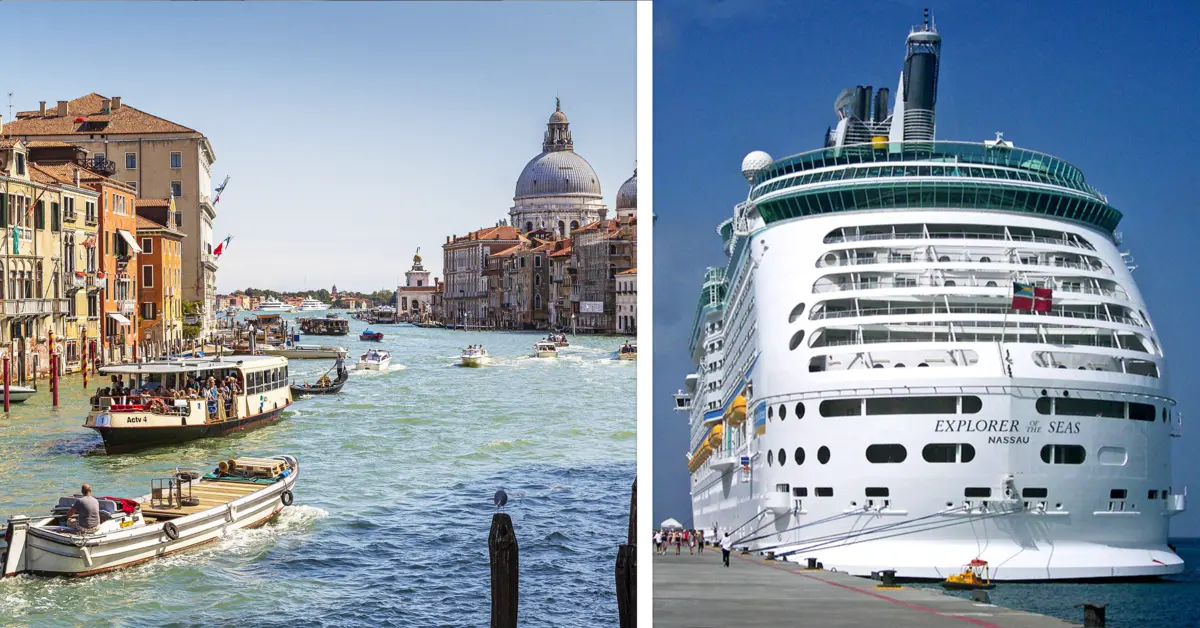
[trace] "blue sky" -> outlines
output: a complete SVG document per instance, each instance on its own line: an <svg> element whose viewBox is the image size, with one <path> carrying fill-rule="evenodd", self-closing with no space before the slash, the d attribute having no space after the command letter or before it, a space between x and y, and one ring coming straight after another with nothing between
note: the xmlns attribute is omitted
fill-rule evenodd
<svg viewBox="0 0 1200 628"><path fill-rule="evenodd" d="M26 52L10 55L0 82L0 98L13 91L13 111L36 109L40 100L70 99L92 92L123 97L124 103L206 133L215 148L214 185L233 175L218 208L213 240L235 236L218 274L219 290L268 285L277 289L330 288L369 290L395 286L419 245L430 269L440 275L444 237L487 226L508 215L516 179L525 163L540 151L542 135L558 94L571 123L576 149L594 166L610 209L619 186L635 169L635 6L631 3L352 3L348 2L140 3L3 3L0 19L11 28L56 24L68 28L56 40L47 29ZM92 35L72 38L72 23Z"/></svg>
<svg viewBox="0 0 1200 628"><path fill-rule="evenodd" d="M1126 215L1118 229L1139 267L1134 273L1166 350L1171 388L1185 417L1183 438L1174 441L1174 486L1200 487L1200 467L1190 453L1200 442L1200 426L1189 426L1187 416L1200 416L1200 362L1193 358L1200 350L1196 324L1200 293L1196 179L1200 156L1191 127L1200 103L1200 37L1200 3L1040 2L732 2L661 0L655 3L655 180L654 520L691 518L684 453L687 446L687 417L671 412L671 396L691 369L686 348L704 266L725 264L714 228L746 194L746 184L739 172L741 158L751 150L764 150L777 158L821 147L823 132L834 122L833 103L841 88L858 84L896 88L909 26L920 22L922 6L931 6L944 41L939 83L937 132L940 139L983 141L1001 130L1016 146L1047 152L1071 162ZM1195 508L1172 521L1174 535L1200 535L1200 519Z"/></svg>

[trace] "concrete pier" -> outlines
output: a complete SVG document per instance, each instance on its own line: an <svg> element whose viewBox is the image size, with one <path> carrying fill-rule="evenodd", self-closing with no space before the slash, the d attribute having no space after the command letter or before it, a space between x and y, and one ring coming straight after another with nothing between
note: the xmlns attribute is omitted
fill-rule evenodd
<svg viewBox="0 0 1200 628"><path fill-rule="evenodd" d="M984 628L1062 628L1079 625L1035 614L979 603L926 589L906 587L882 589L878 582L842 573L804 570L798 563L767 561L758 556L733 553L729 569L722 566L720 549L708 549L701 555L656 555L653 566L655 627L726 628L733 626L791 626L821 628L853 627L922 628L962 628L969 625Z"/></svg>

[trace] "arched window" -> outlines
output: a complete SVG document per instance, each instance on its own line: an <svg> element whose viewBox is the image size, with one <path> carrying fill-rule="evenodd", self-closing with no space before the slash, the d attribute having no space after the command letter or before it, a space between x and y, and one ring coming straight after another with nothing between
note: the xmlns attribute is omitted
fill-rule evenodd
<svg viewBox="0 0 1200 628"><path fill-rule="evenodd" d="M579 225L578 221L572 220L570 224L570 229L573 231L577 229L578 229Z"/></svg>
<svg viewBox="0 0 1200 628"><path fill-rule="evenodd" d="M558 232L560 236L566 236L566 227L564 221L559 220L558 225Z"/></svg>
<svg viewBox="0 0 1200 628"><path fill-rule="evenodd" d="M531 221L527 221L525 225L525 231L528 232L533 230L533 224Z"/></svg>

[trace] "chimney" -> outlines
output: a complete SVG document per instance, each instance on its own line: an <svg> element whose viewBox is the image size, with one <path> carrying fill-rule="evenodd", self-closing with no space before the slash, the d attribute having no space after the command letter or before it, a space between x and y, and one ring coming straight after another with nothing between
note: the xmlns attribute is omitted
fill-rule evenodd
<svg viewBox="0 0 1200 628"><path fill-rule="evenodd" d="M69 114L68 101L60 100L58 103L58 111L57 115L60 117L67 117Z"/></svg>
<svg viewBox="0 0 1200 628"><path fill-rule="evenodd" d="M110 99L104 98L102 101L102 111L107 114L111 112L111 106L112 102Z"/></svg>
<svg viewBox="0 0 1200 628"><path fill-rule="evenodd" d="M74 186L79 187L80 185L80 171L77 167L73 171L73 182Z"/></svg>
<svg viewBox="0 0 1200 628"><path fill-rule="evenodd" d="M112 98L111 104L111 108L114 112L120 110L122 105L122 97L117 96Z"/></svg>
<svg viewBox="0 0 1200 628"><path fill-rule="evenodd" d="M40 116L45 117L46 113L46 101L40 101Z"/></svg>
<svg viewBox="0 0 1200 628"><path fill-rule="evenodd" d="M451 238L452 237L448 236L446 238L446 243L449 244L451 240Z"/></svg>

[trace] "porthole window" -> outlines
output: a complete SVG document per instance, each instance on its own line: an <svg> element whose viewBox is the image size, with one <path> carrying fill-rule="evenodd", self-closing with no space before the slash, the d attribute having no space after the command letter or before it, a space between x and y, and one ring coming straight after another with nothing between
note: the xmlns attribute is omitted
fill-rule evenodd
<svg viewBox="0 0 1200 628"><path fill-rule="evenodd" d="M779 408L779 417L782 421L786 418L787 410L786 406L781 404Z"/></svg>
<svg viewBox="0 0 1200 628"><path fill-rule="evenodd" d="M938 262L943 263L950 262L951 260L949 256L944 256L944 255L939 257Z"/></svg>
<svg viewBox="0 0 1200 628"><path fill-rule="evenodd" d="M767 455L768 463L769 466L773 466L774 462L774 454L773 450L769 450Z"/></svg>
<svg viewBox="0 0 1200 628"><path fill-rule="evenodd" d="M984 256L979 259L979 262L984 263L990 263L991 261L990 257ZM990 284L993 288L995 286L995 282L990 282Z"/></svg>
<svg viewBox="0 0 1200 628"><path fill-rule="evenodd" d="M986 283L986 287L988 287L992 288L997 287L997 283L994 281L989 281Z"/></svg>
<svg viewBox="0 0 1200 628"><path fill-rule="evenodd" d="M1048 415L1052 414L1053 399L1049 397L1040 397L1035 403L1035 408L1038 413L1042 415Z"/></svg>
<svg viewBox="0 0 1200 628"><path fill-rule="evenodd" d="M872 368L874 368L879 369L884 368L882 364L877 364L874 364Z"/></svg>
<svg viewBox="0 0 1200 628"><path fill-rule="evenodd" d="M805 413L805 405L801 402L797 402L794 411L796 419L800 419L804 417Z"/></svg>
<svg viewBox="0 0 1200 628"><path fill-rule="evenodd" d="M1166 407L1162 407L1162 419L1163 423L1167 423L1168 421L1168 411Z"/></svg>
<svg viewBox="0 0 1200 628"><path fill-rule="evenodd" d="M943 285L946 287L954 287L956 286L956 282L952 280L946 280Z"/></svg>
<svg viewBox="0 0 1200 628"><path fill-rule="evenodd" d="M1043 462L1050 464L1083 464L1086 458L1086 451L1083 446L1075 445L1045 445L1040 452L1040 456Z"/></svg>
<svg viewBox="0 0 1200 628"><path fill-rule="evenodd" d="M967 414L974 414L979 412L982 408L982 400L976 396L962 396L962 413Z"/></svg>
<svg viewBox="0 0 1200 628"><path fill-rule="evenodd" d="M801 447L797 447L794 452L793 458L796 465L802 465L805 460L805 450Z"/></svg>
<svg viewBox="0 0 1200 628"><path fill-rule="evenodd" d="M825 446L821 446L818 451L818 460L821 464L825 464L829 461L830 457L830 450Z"/></svg>
<svg viewBox="0 0 1200 628"><path fill-rule="evenodd" d="M923 362L919 364L918 367L929 367L929 364L924 362Z"/></svg>
<svg viewBox="0 0 1200 628"><path fill-rule="evenodd" d="M802 342L805 335L804 330L799 330L794 334L789 342L789 350L794 350L799 347Z"/></svg>
<svg viewBox="0 0 1200 628"><path fill-rule="evenodd" d="M788 322L792 323L801 316L805 309L805 303L800 303L794 307L789 316Z"/></svg>
<svg viewBox="0 0 1200 628"><path fill-rule="evenodd" d="M830 253L824 256L824 264L827 266L833 266L837 265L838 257L832 253Z"/></svg>
<svg viewBox="0 0 1200 628"><path fill-rule="evenodd" d="M780 448L778 452L778 462L782 467L786 462L786 453L784 449Z"/></svg>
<svg viewBox="0 0 1200 628"><path fill-rule="evenodd" d="M895 366L895 368L903 368L906 366L902 363L897 363Z"/></svg>

